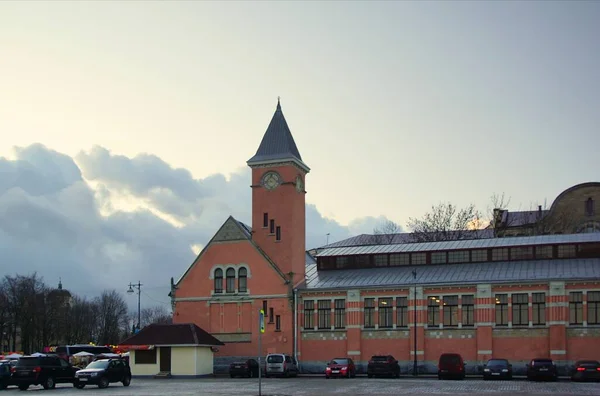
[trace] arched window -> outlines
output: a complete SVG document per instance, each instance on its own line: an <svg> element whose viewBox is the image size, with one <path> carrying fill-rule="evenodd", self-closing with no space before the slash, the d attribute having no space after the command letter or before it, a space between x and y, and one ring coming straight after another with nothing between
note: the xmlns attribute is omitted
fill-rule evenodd
<svg viewBox="0 0 600 396"><path fill-rule="evenodd" d="M226 272L226 292L229 293L234 293L235 291L235 269L231 268L228 268Z"/></svg>
<svg viewBox="0 0 600 396"><path fill-rule="evenodd" d="M216 269L214 273L214 293L222 293L223 291L223 270L221 269Z"/></svg>
<svg viewBox="0 0 600 396"><path fill-rule="evenodd" d="M241 292L247 292L247 269L243 267L239 269L238 274L238 291Z"/></svg>

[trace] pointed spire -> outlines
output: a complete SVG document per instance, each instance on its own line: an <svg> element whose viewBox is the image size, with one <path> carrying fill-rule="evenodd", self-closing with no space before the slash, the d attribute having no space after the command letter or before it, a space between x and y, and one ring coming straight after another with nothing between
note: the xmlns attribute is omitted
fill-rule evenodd
<svg viewBox="0 0 600 396"><path fill-rule="evenodd" d="M280 102L280 97L278 97L277 107L271 121L256 153L247 163L251 167L257 165L288 161L295 163L307 172L311 169L307 165L303 163L302 159L287 123L283 114Z"/></svg>

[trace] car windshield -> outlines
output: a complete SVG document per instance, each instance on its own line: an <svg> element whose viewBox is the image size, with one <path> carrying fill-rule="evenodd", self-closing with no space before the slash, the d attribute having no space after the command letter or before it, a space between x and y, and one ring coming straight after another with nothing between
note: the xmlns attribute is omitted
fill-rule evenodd
<svg viewBox="0 0 600 396"><path fill-rule="evenodd" d="M107 361L96 361L91 363L85 368L88 369L106 369L108 366L109 362Z"/></svg>
<svg viewBox="0 0 600 396"><path fill-rule="evenodd" d="M268 355L267 362L270 363L281 363L284 361L284 357L281 355L270 355L269 357Z"/></svg>
<svg viewBox="0 0 600 396"><path fill-rule="evenodd" d="M17 366L22 367L31 367L40 366L40 359L38 358L20 358L17 364Z"/></svg>
<svg viewBox="0 0 600 396"><path fill-rule="evenodd" d="M506 366L508 365L508 361L503 359L492 359L488 361L487 365L490 366Z"/></svg>
<svg viewBox="0 0 600 396"><path fill-rule="evenodd" d="M348 359L340 358L342 359L334 359L329 363L332 364L339 365L343 365L348 364Z"/></svg>
<svg viewBox="0 0 600 396"><path fill-rule="evenodd" d="M440 360L447 363L454 364L458 364L460 363L460 359L458 355L453 355L449 354L447 355L442 355L441 359Z"/></svg>

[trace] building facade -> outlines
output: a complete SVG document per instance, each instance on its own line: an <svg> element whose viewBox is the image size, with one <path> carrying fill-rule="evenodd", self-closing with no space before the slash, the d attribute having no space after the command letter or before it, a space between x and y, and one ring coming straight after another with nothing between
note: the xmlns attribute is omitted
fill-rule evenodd
<svg viewBox="0 0 600 396"><path fill-rule="evenodd" d="M181 278L172 284L171 296L174 310L174 323L195 323L226 344L215 354L215 371L225 371L230 361L275 352L289 353L297 357L303 372L323 372L328 360L349 355L364 370L371 355L390 354L401 362L403 373L410 372L416 359L419 372L435 372L440 353L460 352L466 360L469 372L479 372L484 362L493 357L510 359L517 373L524 370L526 361L538 357L551 357L563 371L577 359L600 359L600 236L595 201L600 194L600 183L588 183L571 188L560 195L548 211L540 210L535 219L498 209L492 229L473 232L473 238L439 242L411 243L406 233L382 239L363 235L305 252L305 180L310 168L303 162L279 104L255 155L247 163L252 169L252 227L229 217ZM543 231L540 222L560 218L564 212L571 216L561 227ZM262 351L258 350L258 313L261 308L266 312L266 330L262 337ZM517 224L511 222L516 216L527 218Z"/></svg>

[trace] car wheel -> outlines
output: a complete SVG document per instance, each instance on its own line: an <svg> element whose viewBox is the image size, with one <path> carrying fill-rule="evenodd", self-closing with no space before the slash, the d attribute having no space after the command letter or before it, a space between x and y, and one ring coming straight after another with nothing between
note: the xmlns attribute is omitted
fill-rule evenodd
<svg viewBox="0 0 600 396"><path fill-rule="evenodd" d="M438 374L438 380L442 380L443 378L441 374Z"/></svg>
<svg viewBox="0 0 600 396"><path fill-rule="evenodd" d="M325 377L327 380L331 378L329 376L325 376Z"/></svg>
<svg viewBox="0 0 600 396"><path fill-rule="evenodd" d="M27 384L23 384L25 385L20 385L18 386L21 391L26 391L29 387L29 385Z"/></svg>
<svg viewBox="0 0 600 396"><path fill-rule="evenodd" d="M371 374L366 375L369 377L367 378L371 378L374 376Z"/></svg>
<svg viewBox="0 0 600 396"><path fill-rule="evenodd" d="M130 385L131 381L131 376L127 375L123 378L122 384L124 385L122 386L128 387Z"/></svg>
<svg viewBox="0 0 600 396"><path fill-rule="evenodd" d="M56 385L55 382L54 378L50 376L48 376L44 381L42 384L43 388L46 390L50 389L54 389Z"/></svg>
<svg viewBox="0 0 600 396"><path fill-rule="evenodd" d="M3 390L7 388L7 383L4 382L0 382L0 390Z"/></svg>
<svg viewBox="0 0 600 396"><path fill-rule="evenodd" d="M234 374L230 374L230 378L234 378L235 377Z"/></svg>
<svg viewBox="0 0 600 396"><path fill-rule="evenodd" d="M102 377L99 382L98 387L101 388L107 388L109 385L109 381L107 377Z"/></svg>

